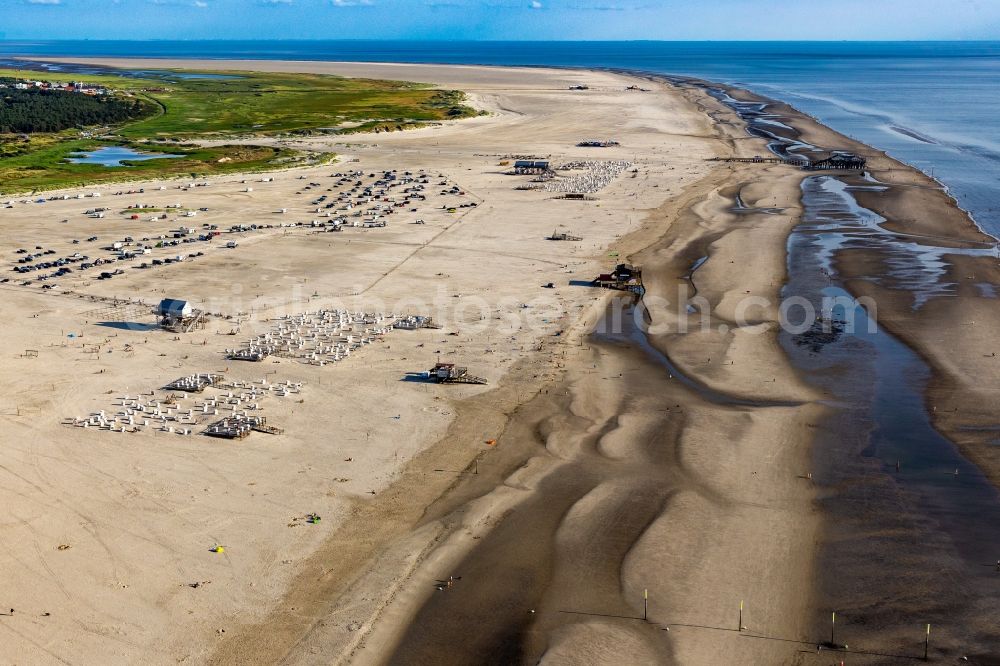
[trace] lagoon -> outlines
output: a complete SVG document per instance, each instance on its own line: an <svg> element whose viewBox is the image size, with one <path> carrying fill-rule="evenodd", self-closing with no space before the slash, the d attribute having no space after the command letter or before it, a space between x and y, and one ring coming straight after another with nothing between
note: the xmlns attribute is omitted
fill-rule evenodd
<svg viewBox="0 0 1000 666"><path fill-rule="evenodd" d="M69 162L76 164L96 164L108 167L127 167L126 161L143 161L157 159L181 157L180 155L140 152L124 146L107 146L90 151L73 153L67 158Z"/></svg>

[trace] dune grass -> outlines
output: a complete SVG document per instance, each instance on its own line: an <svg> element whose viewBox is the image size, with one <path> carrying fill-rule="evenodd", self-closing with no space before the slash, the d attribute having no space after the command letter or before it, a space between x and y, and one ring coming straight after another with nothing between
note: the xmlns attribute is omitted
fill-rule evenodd
<svg viewBox="0 0 1000 666"><path fill-rule="evenodd" d="M461 93L437 90L411 83L297 74L249 74L226 80L194 79L164 86L165 90L144 93L163 107L163 114L128 125L118 133L127 138L150 138L293 133L298 134L334 130L343 124L427 121L435 121L475 114L473 110L463 105Z"/></svg>
<svg viewBox="0 0 1000 666"><path fill-rule="evenodd" d="M475 115L475 110L465 105L462 92L436 89L422 84L308 74L282 74L239 72L206 72L231 78L179 78L173 73L137 77L106 74L41 73L0 69L0 76L56 81L84 81L113 89L119 94L136 96L154 103L158 110L154 115L119 127L67 131L48 135L0 136L0 190L7 193L59 188L98 182L147 179L186 174L208 175L216 173L273 168L319 158L285 149L228 145L204 148L184 143L201 139L222 140L239 137L387 131L418 126L426 123ZM136 148L184 155L180 158L143 161L122 168L67 163L66 158L70 153L103 145L124 145Z"/></svg>

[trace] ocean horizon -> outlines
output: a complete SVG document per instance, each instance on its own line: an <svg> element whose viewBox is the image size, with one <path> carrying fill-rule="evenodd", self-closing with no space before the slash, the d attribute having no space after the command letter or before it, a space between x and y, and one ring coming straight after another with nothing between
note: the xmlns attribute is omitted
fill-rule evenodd
<svg viewBox="0 0 1000 666"><path fill-rule="evenodd" d="M1000 236L1000 126L1000 41L863 42L859 41L815 42L781 41L730 42L460 41L357 40L233 41L55 41L21 40L0 42L0 64L10 65L13 57L127 57L397 62L505 66L535 66L621 69L655 74L697 77L745 88L790 104L836 130L886 152L938 179L988 234Z"/></svg>

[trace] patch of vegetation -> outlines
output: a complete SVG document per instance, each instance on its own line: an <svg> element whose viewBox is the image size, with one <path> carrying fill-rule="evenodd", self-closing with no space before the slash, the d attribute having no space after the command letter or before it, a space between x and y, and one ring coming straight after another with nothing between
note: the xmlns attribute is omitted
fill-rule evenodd
<svg viewBox="0 0 1000 666"><path fill-rule="evenodd" d="M94 118L94 125L115 125L97 137L87 131L88 119L82 114L73 129L23 136L0 134L0 187L6 193L66 187L98 182L150 179L193 173L203 176L218 173L272 169L332 159L332 154L319 158L287 149L231 145L203 148L183 143L201 139L373 131L395 131L440 121L477 115L460 91L439 90L423 84L365 79L351 79L327 75L236 72L205 72L209 74L229 74L233 78L138 78L114 75L46 74L31 75L49 81L80 81L108 88L123 94L108 97L129 99L143 109L143 117L115 122ZM65 158L72 152L91 150L108 144L184 155L180 158L132 162L127 168L68 163ZM0 77L24 79L24 73L0 69ZM69 117L61 121L54 117L52 127L68 126Z"/></svg>
<svg viewBox="0 0 1000 666"><path fill-rule="evenodd" d="M77 132L65 132L60 133L33 135L6 135L0 134L0 160L27 154L53 145L61 141L77 137Z"/></svg>
<svg viewBox="0 0 1000 666"><path fill-rule="evenodd" d="M91 151L106 145L120 145L120 143L87 139L76 139L56 142L21 156L0 160L0 180L6 192L23 192L53 189L99 183L178 177L197 178L215 174L237 172L252 172L325 163L333 158L333 154L313 154L267 146L228 145L207 147L189 145L169 146L157 146L156 151L181 157L125 162L123 167L106 167L101 165L71 163L66 160L71 153Z"/></svg>
<svg viewBox="0 0 1000 666"><path fill-rule="evenodd" d="M0 88L0 133L44 133L59 132L67 129L99 125L116 125L153 115L157 109L148 101L136 98L125 98L118 95L89 95L65 90L17 89L13 87L14 79L0 79L0 85L7 84L7 88Z"/></svg>
<svg viewBox="0 0 1000 666"><path fill-rule="evenodd" d="M195 137L243 135L305 134L332 130L345 123L394 123L407 125L477 115L475 110L463 104L464 94L458 91L441 91L421 84L307 74L271 74L247 73L232 79L193 79L159 84L162 88L146 91L146 95L163 107L162 115L131 124L119 131L122 136L132 138Z"/></svg>

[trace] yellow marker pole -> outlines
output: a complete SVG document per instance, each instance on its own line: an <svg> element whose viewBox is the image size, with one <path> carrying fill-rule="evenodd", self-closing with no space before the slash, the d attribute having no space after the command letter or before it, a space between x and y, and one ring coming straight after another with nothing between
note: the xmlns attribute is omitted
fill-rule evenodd
<svg viewBox="0 0 1000 666"><path fill-rule="evenodd" d="M645 620L647 619L648 605L648 589L644 589L644 612L643 619Z"/></svg>
<svg viewBox="0 0 1000 666"><path fill-rule="evenodd" d="M926 624L925 645L924 656L923 658L926 662L928 659L929 637L931 626L930 624Z"/></svg>
<svg viewBox="0 0 1000 666"><path fill-rule="evenodd" d="M831 636L830 640L831 646L835 645L834 635L835 633L835 629L836 613L832 611L831 628Z"/></svg>
<svg viewBox="0 0 1000 666"><path fill-rule="evenodd" d="M742 632L743 623L742 622L742 618L744 606L744 602L745 601L741 600L739 606L739 615L738 628L738 632Z"/></svg>

